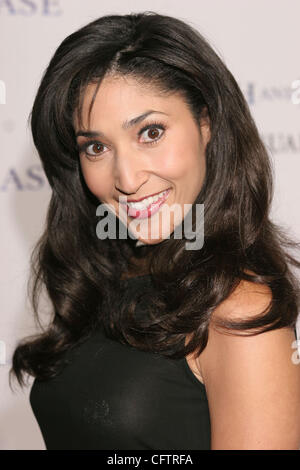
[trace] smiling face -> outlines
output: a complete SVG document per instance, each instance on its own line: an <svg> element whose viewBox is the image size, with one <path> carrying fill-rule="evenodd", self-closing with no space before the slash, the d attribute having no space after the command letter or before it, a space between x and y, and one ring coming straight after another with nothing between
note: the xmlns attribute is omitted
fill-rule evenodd
<svg viewBox="0 0 300 470"><path fill-rule="evenodd" d="M73 122L77 140L82 173L89 190L98 198L99 202L108 204L134 235L145 244L157 244L172 233L186 213L185 204L193 204L201 189L205 175L205 148L210 136L208 121L204 119L199 130L190 111L182 97L178 94L163 96L143 86L132 78L124 77L106 77L99 87L88 124L88 110L96 85L90 84L85 93L82 111L82 127L78 127L77 119ZM120 204L132 200L139 200L139 204ZM142 200L158 194L157 198ZM176 206L175 212L169 209Z"/></svg>

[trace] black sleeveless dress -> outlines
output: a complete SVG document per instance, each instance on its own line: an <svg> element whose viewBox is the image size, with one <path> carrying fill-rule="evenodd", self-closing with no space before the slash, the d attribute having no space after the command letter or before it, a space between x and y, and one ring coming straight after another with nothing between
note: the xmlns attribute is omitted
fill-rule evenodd
<svg viewBox="0 0 300 470"><path fill-rule="evenodd" d="M29 396L30 404L40 428L47 450L195 450L210 449L210 418L205 386L194 376L185 359L175 360L154 353L141 351L106 337L103 330L99 328L84 342L67 354L71 360L55 378L46 381L34 380ZM145 283L149 283L149 275L123 280L129 289L141 289Z"/></svg>

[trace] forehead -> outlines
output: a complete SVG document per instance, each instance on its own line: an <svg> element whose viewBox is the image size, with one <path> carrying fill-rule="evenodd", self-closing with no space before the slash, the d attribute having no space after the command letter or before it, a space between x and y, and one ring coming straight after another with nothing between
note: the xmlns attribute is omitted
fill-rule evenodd
<svg viewBox="0 0 300 470"><path fill-rule="evenodd" d="M150 108L153 108L164 112L170 115L176 115L183 112L183 107L187 107L180 93L164 93L150 83L146 84L139 81L132 77L108 76L103 79L97 91L97 83L90 83L86 88L82 100L81 120L85 126L87 123L90 106L92 106L91 115L91 120L94 116L103 118L111 116L120 116L120 118L125 120L132 114L133 116ZM75 123L77 123L77 112L76 117Z"/></svg>

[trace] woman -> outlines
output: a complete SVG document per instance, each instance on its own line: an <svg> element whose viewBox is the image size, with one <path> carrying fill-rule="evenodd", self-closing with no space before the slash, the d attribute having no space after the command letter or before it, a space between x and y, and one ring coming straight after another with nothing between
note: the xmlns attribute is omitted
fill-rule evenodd
<svg viewBox="0 0 300 470"><path fill-rule="evenodd" d="M292 356L296 341L295 327L299 302L299 286L289 264L300 265L284 248L297 246L269 217L273 189L270 162L244 98L233 76L201 35L182 20L150 12L136 14L104 16L83 27L66 38L57 49L41 81L31 114L33 138L52 190L46 228L32 256L33 279L32 300L37 320L39 292L44 284L53 307L53 315L43 332L20 343L14 352L12 370L22 387L25 372L35 377L30 400L48 449L298 449L300 445L300 367ZM204 242L187 248L188 235L202 232L196 209L204 206ZM177 233L190 215L187 232Z"/></svg>

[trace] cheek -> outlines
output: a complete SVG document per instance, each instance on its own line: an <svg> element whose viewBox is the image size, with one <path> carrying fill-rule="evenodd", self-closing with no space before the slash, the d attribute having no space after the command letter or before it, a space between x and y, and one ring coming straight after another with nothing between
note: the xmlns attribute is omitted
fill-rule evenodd
<svg viewBox="0 0 300 470"><path fill-rule="evenodd" d="M89 189L97 198L102 199L106 197L108 189L111 186L109 182L109 178L104 176L102 170L101 172L94 166L96 165L92 163L91 165L87 164L81 164L81 168L84 180L85 180L86 184Z"/></svg>
<svg viewBox="0 0 300 470"><path fill-rule="evenodd" d="M179 180L183 178L194 178L198 179L203 173L205 170L205 159L197 145L188 145L190 146L184 145L171 146L166 152L161 160L160 166L161 172L167 179L175 180Z"/></svg>

